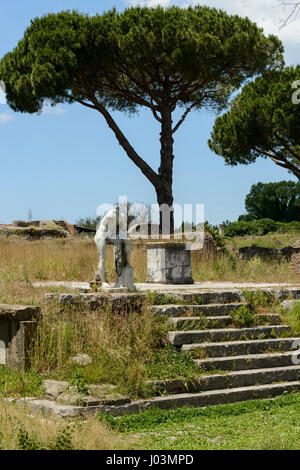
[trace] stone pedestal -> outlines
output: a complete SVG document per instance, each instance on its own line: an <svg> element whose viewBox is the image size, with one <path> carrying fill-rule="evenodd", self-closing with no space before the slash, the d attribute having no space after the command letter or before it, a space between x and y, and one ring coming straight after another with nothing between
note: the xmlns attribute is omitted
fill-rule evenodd
<svg viewBox="0 0 300 470"><path fill-rule="evenodd" d="M40 311L38 307L8 305L2 304L0 306L0 363L14 369L25 369L28 364L28 358L30 345L35 333L37 321Z"/></svg>
<svg viewBox="0 0 300 470"><path fill-rule="evenodd" d="M185 243L167 243L159 242L157 243L151 243L147 244L147 282L151 283L168 284L193 284L191 268L191 254Z"/></svg>
<svg viewBox="0 0 300 470"><path fill-rule="evenodd" d="M118 276L115 286L115 288L123 288L131 292L137 290L135 285L134 284L134 270L132 266L128 265L122 269L122 271L121 276Z"/></svg>

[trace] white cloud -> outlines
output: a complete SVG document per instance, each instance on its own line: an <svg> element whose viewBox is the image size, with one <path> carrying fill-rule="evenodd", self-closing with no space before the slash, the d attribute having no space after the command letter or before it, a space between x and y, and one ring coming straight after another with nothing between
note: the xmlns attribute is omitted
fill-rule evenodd
<svg viewBox="0 0 300 470"><path fill-rule="evenodd" d="M42 114L55 115L61 115L65 113L66 113L66 109L64 108L60 105L52 106L50 104L45 104L44 107L43 105Z"/></svg>
<svg viewBox="0 0 300 470"><path fill-rule="evenodd" d="M168 7L172 3L171 0L146 0L142 1L136 0L128 0L128 2L126 2L132 6L139 6L137 5L144 6L152 7L155 6L160 5L164 7Z"/></svg>
<svg viewBox="0 0 300 470"><path fill-rule="evenodd" d="M0 113L0 125L5 124L13 120L14 117L13 114L5 113Z"/></svg>
<svg viewBox="0 0 300 470"><path fill-rule="evenodd" d="M295 45L300 43L300 14L282 28L283 21L288 17L292 7L284 7L281 0L196 0L127 0L127 4L134 6L139 5L154 6L159 4L165 7L173 5L184 7L200 4L220 8L231 14L237 14L241 16L248 16L251 20L256 22L259 26L263 27L266 34L274 34L278 36L285 45Z"/></svg>

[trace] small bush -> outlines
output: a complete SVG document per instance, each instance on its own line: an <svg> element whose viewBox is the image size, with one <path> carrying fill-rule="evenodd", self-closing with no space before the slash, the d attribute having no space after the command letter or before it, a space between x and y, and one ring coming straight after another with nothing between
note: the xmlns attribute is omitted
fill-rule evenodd
<svg viewBox="0 0 300 470"><path fill-rule="evenodd" d="M249 327L254 326L255 319L255 315L253 311L251 311L248 307L244 306L242 306L237 310L233 310L229 313L232 318L234 325L240 327Z"/></svg>
<svg viewBox="0 0 300 470"><path fill-rule="evenodd" d="M57 432L54 438L50 444L50 449L53 450L61 450L59 451L73 450L72 438L73 436L74 429L69 425L67 425L57 430Z"/></svg>
<svg viewBox="0 0 300 470"><path fill-rule="evenodd" d="M243 291L243 296L244 296L250 310L255 311L256 311L258 307L267 307L274 303L274 300L271 294L260 290L258 290L254 292L248 291Z"/></svg>
<svg viewBox="0 0 300 470"><path fill-rule="evenodd" d="M84 376L82 370L78 369L75 369L72 379L70 381L71 384L76 387L78 393L85 394L83 395L88 395L88 387L85 381Z"/></svg>
<svg viewBox="0 0 300 470"><path fill-rule="evenodd" d="M271 232L276 232L279 228L278 223L270 219L262 219L254 221L246 221L234 222L225 227L224 232L225 236L230 237L250 235L264 235Z"/></svg>
<svg viewBox="0 0 300 470"><path fill-rule="evenodd" d="M207 222L205 222L204 227L205 232L207 232L211 234L216 244L217 251L220 252L227 252L226 245L226 240L224 236L220 234L218 227L215 227L211 225Z"/></svg>
<svg viewBox="0 0 300 470"><path fill-rule="evenodd" d="M276 232L282 233L286 233L300 230L300 221L293 221L288 223L280 222L276 222L271 219L259 219L251 221L247 220L241 220L237 222L234 222L225 227L224 231L224 235L231 238L237 236L255 235L260 236Z"/></svg>
<svg viewBox="0 0 300 470"><path fill-rule="evenodd" d="M25 429L23 425L21 425L19 429L17 437L18 445L19 450L31 450L29 451L36 450L42 450L42 446L40 441L36 435L35 434L31 434Z"/></svg>

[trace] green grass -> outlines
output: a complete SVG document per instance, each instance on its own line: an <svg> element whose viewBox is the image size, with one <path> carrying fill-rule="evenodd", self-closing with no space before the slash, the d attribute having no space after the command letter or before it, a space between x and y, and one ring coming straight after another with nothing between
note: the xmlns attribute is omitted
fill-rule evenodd
<svg viewBox="0 0 300 470"><path fill-rule="evenodd" d="M282 248L287 246L291 246L294 242L300 238L300 231L292 231L294 232L283 233L279 233L281 232L266 234L268 235L258 236L254 235L250 236L235 237L231 239L228 239L228 243L227 247L229 248L233 247L238 249L238 248L256 245L256 246L268 248Z"/></svg>
<svg viewBox="0 0 300 470"><path fill-rule="evenodd" d="M291 311L284 310L280 308L279 309L282 319L283 323L291 326L293 335L298 336L300 336L300 300L299 300Z"/></svg>
<svg viewBox="0 0 300 470"><path fill-rule="evenodd" d="M178 351L175 347L170 344L159 351L155 352L151 361L147 363L146 368L149 379L156 380L177 379L182 378L187 380L201 375L201 371L192 358L190 354L183 351Z"/></svg>
<svg viewBox="0 0 300 470"><path fill-rule="evenodd" d="M0 395L6 396L23 397L27 396L34 397L39 397L43 396L44 391L43 384L43 377L40 373L39 375L36 370L32 369L27 372L15 371L12 370L3 366L0 366Z"/></svg>
<svg viewBox="0 0 300 470"><path fill-rule="evenodd" d="M183 408L165 411L153 409L137 415L125 416L118 418L100 416L99 419L105 421L114 429L125 434L131 438L130 449L181 450L216 450L259 449L268 450L279 449L283 450L294 449L300 449L300 395L294 394L288 394L272 400L257 400L227 405L212 406L204 408Z"/></svg>

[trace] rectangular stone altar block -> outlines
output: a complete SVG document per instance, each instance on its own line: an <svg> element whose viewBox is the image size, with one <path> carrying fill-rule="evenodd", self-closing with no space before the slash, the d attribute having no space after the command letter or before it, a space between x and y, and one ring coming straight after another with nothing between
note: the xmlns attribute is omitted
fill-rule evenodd
<svg viewBox="0 0 300 470"><path fill-rule="evenodd" d="M159 242L155 243L150 243L146 245L147 249L147 282L151 283L172 284L193 284L191 268L191 254L185 243L168 243Z"/></svg>
<svg viewBox="0 0 300 470"><path fill-rule="evenodd" d="M0 363L14 369L25 369L28 364L30 346L34 337L40 311L39 307L23 306L0 304Z"/></svg>

